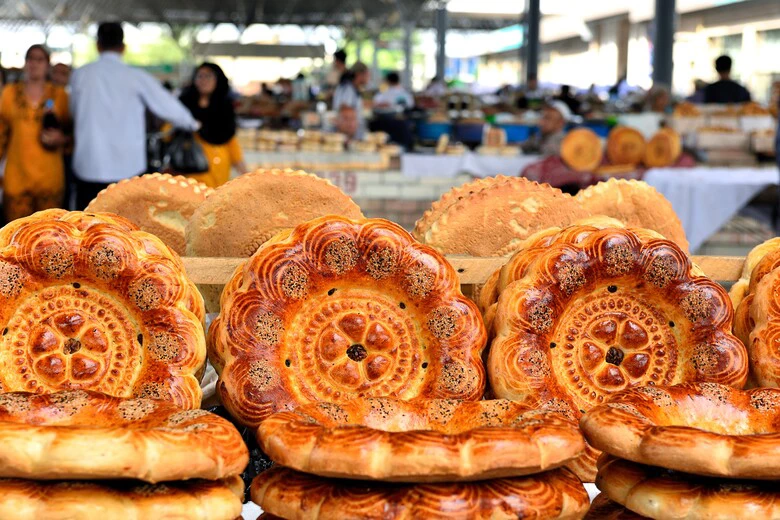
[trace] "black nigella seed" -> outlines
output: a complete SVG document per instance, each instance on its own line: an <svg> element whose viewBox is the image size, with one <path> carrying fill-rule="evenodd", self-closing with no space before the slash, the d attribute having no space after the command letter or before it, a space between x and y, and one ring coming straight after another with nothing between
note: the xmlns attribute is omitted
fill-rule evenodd
<svg viewBox="0 0 780 520"><path fill-rule="evenodd" d="M142 334L138 334L137 339L138 343L141 345L143 345L143 336Z"/></svg>
<svg viewBox="0 0 780 520"><path fill-rule="evenodd" d="M2 334L2 335L6 335L7 334L9 329L7 327L3 329Z"/></svg>
<svg viewBox="0 0 780 520"><path fill-rule="evenodd" d="M285 359L285 365L286 367L290 367L291 366L291 362L288 358L286 361Z"/></svg>
<svg viewBox="0 0 780 520"><path fill-rule="evenodd" d="M80 283L76 282L75 281L72 285L74 288L79 289L81 287Z"/></svg>
<svg viewBox="0 0 780 520"><path fill-rule="evenodd" d="M557 346L555 342L551 342L550 345L550 349L553 349L557 347L555 346Z"/></svg>
<svg viewBox="0 0 780 520"><path fill-rule="evenodd" d="M669 321L669 327L673 328L675 327L675 323L673 321Z"/></svg>
<svg viewBox="0 0 780 520"><path fill-rule="evenodd" d="M425 369L428 367L428 362L423 362L422 364L422 368Z"/></svg>
<svg viewBox="0 0 780 520"><path fill-rule="evenodd" d="M406 308L406 304L404 302L400 302L399 305L401 309L405 309Z"/></svg>
<svg viewBox="0 0 780 520"><path fill-rule="evenodd" d="M614 293L618 290L617 286L613 285L611 285L607 288L610 293Z"/></svg>
<svg viewBox="0 0 780 520"><path fill-rule="evenodd" d="M336 288L333 288L329 290L327 294L330 296L334 294L336 292Z"/></svg>
<svg viewBox="0 0 780 520"><path fill-rule="evenodd" d="M462 273L466 271L465 270L464 268L458 268L457 271L458 273Z"/></svg>

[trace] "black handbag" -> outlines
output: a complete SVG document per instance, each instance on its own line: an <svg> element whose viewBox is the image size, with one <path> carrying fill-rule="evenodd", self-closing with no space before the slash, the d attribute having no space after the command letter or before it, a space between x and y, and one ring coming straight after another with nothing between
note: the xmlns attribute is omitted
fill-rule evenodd
<svg viewBox="0 0 780 520"><path fill-rule="evenodd" d="M195 174L204 173L209 171L209 164L202 147L195 139L193 133L184 131L177 131L174 135L169 145L163 162L165 166L165 170L177 174Z"/></svg>

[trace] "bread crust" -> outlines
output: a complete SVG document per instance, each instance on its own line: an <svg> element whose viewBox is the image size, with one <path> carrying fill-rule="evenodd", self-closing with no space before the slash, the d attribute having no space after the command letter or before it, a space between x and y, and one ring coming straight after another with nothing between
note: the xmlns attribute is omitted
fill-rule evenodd
<svg viewBox="0 0 780 520"><path fill-rule="evenodd" d="M504 182L494 183L450 205L430 226L421 241L444 254L467 254L480 257L511 255L522 241L537 231L553 226L566 226L590 214L578 205L574 198L547 184L540 184L524 178L513 177Z"/></svg>
<svg viewBox="0 0 780 520"><path fill-rule="evenodd" d="M110 185L98 194L85 209L86 212L107 212L117 214L126 218L145 231L155 235L180 255L185 255L185 227L194 212L214 190L202 183L188 177L157 173L153 173L122 180Z"/></svg>
<svg viewBox="0 0 780 520"><path fill-rule="evenodd" d="M606 152L607 157L612 164L619 165L635 165L640 164L645 156L646 143L642 134L637 130L633 128L624 126L617 126L612 129L609 134L607 139Z"/></svg>
<svg viewBox="0 0 780 520"><path fill-rule="evenodd" d="M635 227L653 230L680 246L683 251L688 252L689 246L684 229L670 202L654 188L643 181L612 178L606 181L595 184L579 192L575 197L582 207L593 215L604 215L617 219L629 227Z"/></svg>
<svg viewBox="0 0 780 520"><path fill-rule="evenodd" d="M582 483L570 472L562 468L532 476L501 479L470 483L414 484L391 484L330 480L301 473L277 466L258 476L251 486L252 500L269 513L291 520L410 520L415 519L448 520L500 520L537 518L574 520L582 518L588 507L588 495Z"/></svg>
<svg viewBox="0 0 780 520"><path fill-rule="evenodd" d="M583 520L648 520L648 518L637 514L627 509L623 506L610 500L604 492L594 498L588 511Z"/></svg>
<svg viewBox="0 0 780 520"><path fill-rule="evenodd" d="M744 391L713 383L687 383L668 387L635 388L616 394L606 403L590 410L581 421L581 426L590 444L613 455L642 464L654 465L698 475L773 480L780 478L780 389L764 388Z"/></svg>
<svg viewBox="0 0 780 520"><path fill-rule="evenodd" d="M248 451L235 427L227 420L204 410L182 410L170 403L151 399L120 399L95 392L68 391L41 395L17 392L0 394L0 477L42 479L104 479L129 478L155 482L195 478L218 479L239 474L248 463Z"/></svg>
<svg viewBox="0 0 780 520"><path fill-rule="evenodd" d="M491 385L496 397L516 400L545 409L558 409L577 419L588 409L604 401L612 394L622 389L649 384L673 384L686 381L715 381L739 387L744 386L747 375L747 354L745 348L730 332L733 313L726 293L718 284L702 276L686 255L673 243L648 230L610 228L591 232L582 242L552 244L527 267L523 278L510 284L501 294L496 311L495 336L489 352L488 369ZM589 464L593 473L593 452ZM584 479L590 475L577 472Z"/></svg>
<svg viewBox="0 0 780 520"><path fill-rule="evenodd" d="M265 244L237 270L222 295L222 311L209 330L210 359L220 375L218 390L230 412L241 422L254 427L275 411L288 410L309 402L325 401L342 402L357 397L391 396L406 399L421 397L479 400L484 392L485 376L481 355L487 339L477 307L461 294L457 273L438 252L417 242L398 225L382 219L352 221L335 215L309 221Z"/></svg>
<svg viewBox="0 0 780 520"><path fill-rule="evenodd" d="M648 142L645 150L644 163L647 167L666 167L674 165L682 152L682 141L680 135L673 129L666 127L659 130Z"/></svg>
<svg viewBox="0 0 780 520"><path fill-rule="evenodd" d="M597 134L588 128L577 128L568 132L562 141L560 154L563 161L567 166L576 171L583 172L592 172L598 168L602 161L603 155L603 146L601 140Z"/></svg>
<svg viewBox="0 0 780 520"><path fill-rule="evenodd" d="M301 406L293 412L280 412L263 421L258 430L258 438L265 453L280 465L320 476L405 482L451 482L528 475L559 467L582 453L585 445L576 423L551 412L538 411L507 400L482 401L430 400L401 401L389 398L353 399L342 404L322 403Z"/></svg>
<svg viewBox="0 0 780 520"><path fill-rule="evenodd" d="M72 389L94 390L120 397L149 397L169 400L183 408L194 408L200 405L202 393L196 375L205 364L206 348L203 327L205 313L201 296L188 278L180 258L156 237L140 230L126 219L115 215L48 210L14 221L0 230L0 327L0 391L28 391L40 393Z"/></svg>
<svg viewBox="0 0 780 520"><path fill-rule="evenodd" d="M672 473L662 468L646 466L606 456L599 464L598 487L612 500L639 514L656 519L704 518L712 520L731 520L739 518L780 518L780 492L776 483L709 478L680 473Z"/></svg>
<svg viewBox="0 0 780 520"><path fill-rule="evenodd" d="M36 480L0 479L0 517L6 520L68 519L73 520L98 520L102 519L121 520L184 518L195 520L233 520L241 515L244 484L240 477L233 477L215 481L199 480L152 485L123 481L84 482L70 481L41 482Z"/></svg>

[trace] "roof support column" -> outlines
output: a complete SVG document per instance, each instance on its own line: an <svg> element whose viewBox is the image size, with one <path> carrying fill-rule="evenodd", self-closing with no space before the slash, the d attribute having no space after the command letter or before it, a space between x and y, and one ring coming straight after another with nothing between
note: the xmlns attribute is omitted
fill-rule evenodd
<svg viewBox="0 0 780 520"><path fill-rule="evenodd" d="M379 34L376 34L373 40L373 48L372 55L371 70L372 84L377 88L381 83L380 72L378 62L380 39Z"/></svg>
<svg viewBox="0 0 780 520"><path fill-rule="evenodd" d="M526 81L532 77L537 77L540 45L540 21L541 17L540 4L540 0L527 0L527 4L525 23L525 63Z"/></svg>
<svg viewBox="0 0 780 520"><path fill-rule="evenodd" d="M652 78L654 84L662 84L671 88L672 81L673 65L673 52L675 28L675 0L655 0L655 28L653 42L653 69Z"/></svg>
<svg viewBox="0 0 780 520"><path fill-rule="evenodd" d="M403 38L404 64L404 68L403 83L408 92L412 90L412 59L413 55L412 48L412 37L415 26L414 21L406 20L403 23L403 29L404 33Z"/></svg>
<svg viewBox="0 0 780 520"><path fill-rule="evenodd" d="M436 74L436 76L442 80L445 78L446 66L446 36L448 28L448 15L446 3L440 2L435 12L435 24L437 39Z"/></svg>

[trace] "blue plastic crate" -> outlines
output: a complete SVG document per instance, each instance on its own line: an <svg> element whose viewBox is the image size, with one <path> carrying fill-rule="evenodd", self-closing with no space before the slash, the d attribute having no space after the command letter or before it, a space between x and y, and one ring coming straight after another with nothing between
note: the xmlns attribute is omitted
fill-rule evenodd
<svg viewBox="0 0 780 520"><path fill-rule="evenodd" d="M521 143L526 141L534 134L538 131L538 127L533 125L517 124L500 124L499 127L505 130L506 133L507 143Z"/></svg>
<svg viewBox="0 0 780 520"><path fill-rule="evenodd" d="M436 141L443 135L450 135L452 128L452 124L448 122L430 122L420 121L417 125L417 136L419 141Z"/></svg>

